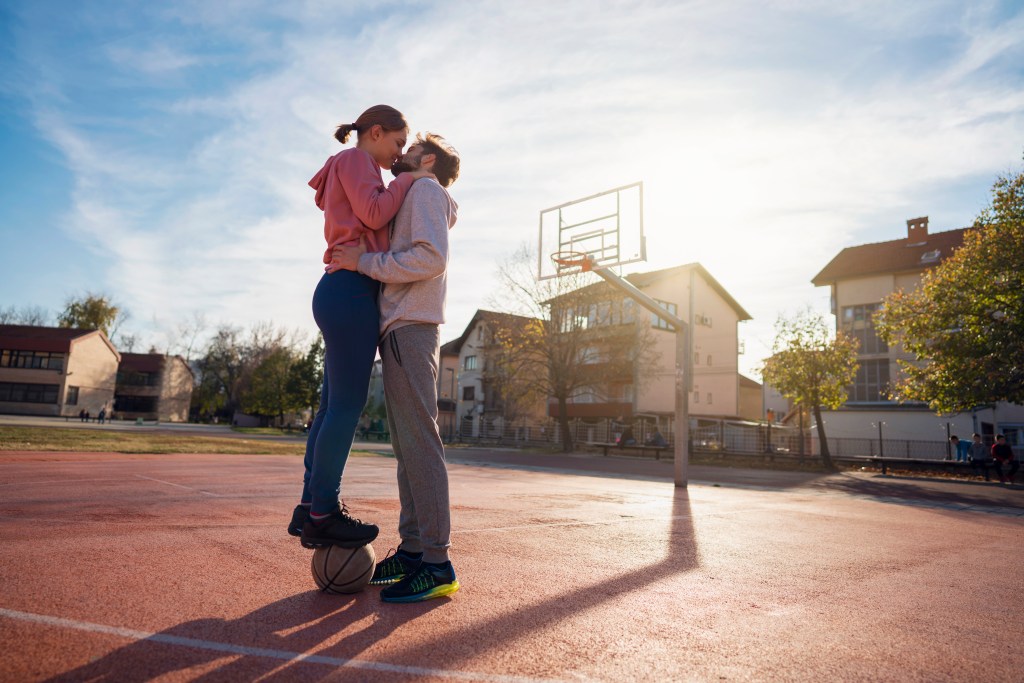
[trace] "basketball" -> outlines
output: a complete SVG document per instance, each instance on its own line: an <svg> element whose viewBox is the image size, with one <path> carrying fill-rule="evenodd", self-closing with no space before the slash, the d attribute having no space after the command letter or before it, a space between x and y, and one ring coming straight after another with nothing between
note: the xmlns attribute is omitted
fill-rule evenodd
<svg viewBox="0 0 1024 683"><path fill-rule="evenodd" d="M351 594L361 590L370 582L375 566L375 554L371 545L367 544L358 548L344 548L336 546L329 546L316 549L313 554L311 562L312 575L318 587L324 592L336 594Z"/></svg>

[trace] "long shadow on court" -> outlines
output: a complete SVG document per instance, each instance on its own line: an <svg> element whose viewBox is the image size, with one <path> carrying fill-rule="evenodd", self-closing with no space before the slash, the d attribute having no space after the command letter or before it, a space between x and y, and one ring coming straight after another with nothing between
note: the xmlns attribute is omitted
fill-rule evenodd
<svg viewBox="0 0 1024 683"><path fill-rule="evenodd" d="M314 679L328 668L322 663L289 662L289 653L327 655L319 650L322 645L352 624L373 616L381 607L376 595L366 592L350 596L326 596L317 591L306 591L277 601L236 619L199 619L183 623L117 649L90 663L48 679L52 682L79 681L116 681L120 683L139 683L156 679L168 674L190 670L194 681L227 681L293 679L298 677ZM407 620L413 620L440 606L440 601L413 604L406 614ZM377 638L385 638L389 632L388 625L375 618L372 626ZM360 654L348 642L346 660ZM276 651L280 656L272 657L257 651Z"/></svg>
<svg viewBox="0 0 1024 683"><path fill-rule="evenodd" d="M461 629L453 627L431 637L419 639L413 645L388 649L388 663L410 666L433 666L449 670L458 670L460 664L491 651L518 652L514 659L525 664L543 659L546 652L518 648L520 640L535 636L538 632L625 596L642 593L644 589L666 578L686 573L699 567L699 554L696 544L688 493L685 489L675 489L664 559L654 564L640 567L632 566L614 577L595 583L587 583L586 566L580 566L577 585L567 585L558 596L524 608L511 609L487 621L470 623ZM373 628L355 634L351 639L353 643L369 637L375 640L416 616L416 612L406 611L407 605L382 605L378 625L385 633L376 633ZM507 565L516 562L517 552L514 541L503 543L502 553L494 559ZM529 591L529 585L514 586L497 583L492 588L494 599L500 602L503 592L518 590ZM336 657L351 657L353 653L345 648L348 643L341 643L327 650ZM570 665L569 660L544 661L544 670L567 669ZM473 584L474 591L485 591L490 577L478 576L479 585ZM628 557L623 548L617 547L608 552ZM533 567L532 571L541 577L542 567ZM565 527L564 534L572 534L572 527ZM458 593L452 599L459 600ZM448 602L444 599L433 602Z"/></svg>

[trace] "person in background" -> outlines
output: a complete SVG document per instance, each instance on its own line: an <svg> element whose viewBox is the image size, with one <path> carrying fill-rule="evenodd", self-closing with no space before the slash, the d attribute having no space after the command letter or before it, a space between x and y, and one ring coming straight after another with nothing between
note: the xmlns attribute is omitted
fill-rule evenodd
<svg viewBox="0 0 1024 683"><path fill-rule="evenodd" d="M952 454L957 462L968 462L970 444L961 441L957 435L952 435L949 439L952 449Z"/></svg>
<svg viewBox="0 0 1024 683"><path fill-rule="evenodd" d="M975 474L983 474L985 481L990 481L989 472L988 470L990 457L990 449L983 442L980 434L974 432L973 440L968 449L968 461Z"/></svg>
<svg viewBox="0 0 1024 683"><path fill-rule="evenodd" d="M1015 476L1019 468L1019 463L1015 455L1011 446L1007 443L1005 435L1000 434L996 438L996 442L992 447L993 466L1001 482L1012 484ZM1008 473L1004 475L1003 470L1004 464L1009 467Z"/></svg>

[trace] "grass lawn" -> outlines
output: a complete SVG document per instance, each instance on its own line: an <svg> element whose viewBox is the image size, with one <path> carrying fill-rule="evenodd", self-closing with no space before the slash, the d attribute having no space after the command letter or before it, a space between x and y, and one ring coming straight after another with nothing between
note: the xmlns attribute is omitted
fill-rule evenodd
<svg viewBox="0 0 1024 683"><path fill-rule="evenodd" d="M306 442L298 439L293 443L231 437L213 437L194 435L172 435L160 432L142 431L8 426L2 426L0 430L0 451L65 451L168 454L173 453L303 455Z"/></svg>

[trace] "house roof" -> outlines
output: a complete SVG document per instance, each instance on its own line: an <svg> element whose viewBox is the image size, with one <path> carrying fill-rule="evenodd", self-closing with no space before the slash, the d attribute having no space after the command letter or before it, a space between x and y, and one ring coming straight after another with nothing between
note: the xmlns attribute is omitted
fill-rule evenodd
<svg viewBox="0 0 1024 683"><path fill-rule="evenodd" d="M758 390L762 389L762 384L741 374L739 376L739 383L741 387L753 388Z"/></svg>
<svg viewBox="0 0 1024 683"><path fill-rule="evenodd" d="M491 311L482 309L478 309L471 320L467 325L460 337L447 343L441 347L441 354L458 354L469 335L479 322L496 321L507 323L523 324L534 319L527 316Z"/></svg>
<svg viewBox="0 0 1024 683"><path fill-rule="evenodd" d="M93 335L99 335L105 343L116 356L121 357L102 331L93 329L66 328L16 325L0 325L0 349L60 353L69 353L73 344L77 341Z"/></svg>
<svg viewBox="0 0 1024 683"><path fill-rule="evenodd" d="M911 242L908 238L844 248L811 280L815 286L828 285L840 280L871 275L920 272L933 267L949 256L962 245L965 233L972 228L963 228L926 235Z"/></svg>
<svg viewBox="0 0 1024 683"><path fill-rule="evenodd" d="M737 314L739 321L749 320L753 318L702 265L696 262L650 272L629 274L623 278L641 290L660 280L678 275L692 270L699 274L724 301L729 304ZM606 282L596 282L583 288L583 290L600 287L605 289L612 286Z"/></svg>

